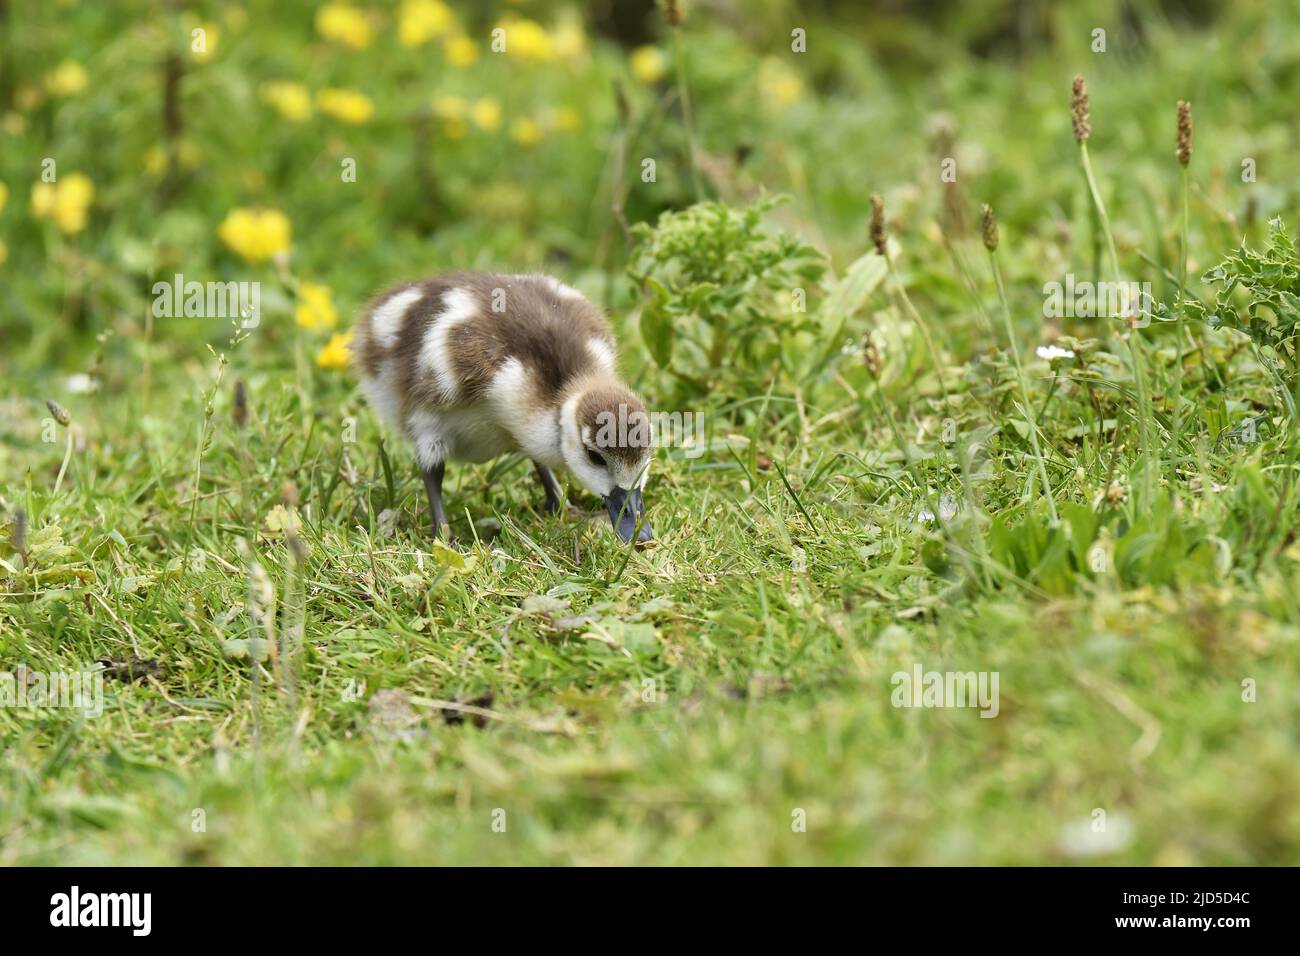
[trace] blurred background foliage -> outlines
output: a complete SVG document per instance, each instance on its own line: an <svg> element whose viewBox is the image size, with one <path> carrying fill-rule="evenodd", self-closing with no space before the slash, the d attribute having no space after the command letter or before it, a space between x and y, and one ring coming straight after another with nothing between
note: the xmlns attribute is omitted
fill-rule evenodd
<svg viewBox="0 0 1300 956"><path fill-rule="evenodd" d="M567 276L624 318L640 301L621 271L630 250L610 205L622 190L628 223L649 220L694 200L674 81L674 48L661 12L648 0L444 4L435 0L346 4L261 0L245 3L15 2L0 2L0 257L0 369L6 381L100 369L110 387L130 379L147 342L158 361L196 355L229 339L230 329L208 319L147 320L152 284L178 272L197 280L263 279L265 321L250 360L274 363L303 281L326 287L343 326L370 294L391 282L454 267L545 269ZM864 251L868 193L884 192L896 228L935 243L934 223L968 235L979 200L993 202L1011 238L1011 276L1063 272L1067 260L1095 255L1065 110L1070 75L1086 71L1093 91L1094 149L1112 181L1121 246L1145 248L1167 267L1177 250L1166 181L1175 99L1194 101L1199 130L1195 201L1211 223L1191 249L1194 267L1294 200L1294 178L1283 173L1297 146L1293 95L1300 45L1280 24L1295 3L878 3L706 2L687 4L682 37L697 128L703 195L741 204L762 190L794 196L777 216L842 268ZM292 227L287 267L246 260L217 231L234 209L282 211ZM82 188L62 193L64 221L35 195L47 159ZM972 308L950 276L939 274L924 292L960 318ZM938 161L955 157L960 175L954 189L938 189ZM1246 192L1237 169L1244 156L1257 161L1260 181ZM497 25L514 34L503 55L490 50ZM806 29L807 53L791 52L793 28ZM1105 54L1088 49L1096 28L1107 29ZM645 157L656 159L656 182L639 179ZM342 179L346 160L355 160L355 183Z"/></svg>

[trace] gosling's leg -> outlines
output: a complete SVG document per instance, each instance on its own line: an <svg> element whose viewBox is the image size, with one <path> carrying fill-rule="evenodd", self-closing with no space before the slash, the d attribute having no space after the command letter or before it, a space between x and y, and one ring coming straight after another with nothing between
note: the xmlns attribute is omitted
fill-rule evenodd
<svg viewBox="0 0 1300 956"><path fill-rule="evenodd" d="M429 467L421 469L424 483L429 501L431 514L432 532L435 539L441 537L445 540L450 540L450 531L445 512L442 499L442 485L445 472L445 462L439 462Z"/></svg>
<svg viewBox="0 0 1300 956"><path fill-rule="evenodd" d="M545 504L547 513L553 516L558 514L562 511L563 498L561 490L551 470L546 466L538 462L534 461L536 472L545 492L546 499Z"/></svg>

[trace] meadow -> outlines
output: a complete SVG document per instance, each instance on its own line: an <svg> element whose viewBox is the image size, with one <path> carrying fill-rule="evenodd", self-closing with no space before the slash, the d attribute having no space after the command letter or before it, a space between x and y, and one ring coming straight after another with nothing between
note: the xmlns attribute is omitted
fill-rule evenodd
<svg viewBox="0 0 1300 956"><path fill-rule="evenodd" d="M1300 713L1297 380L1300 38L1297 2L976 4L688 3L201 2L0 4L0 864L1294 864L1300 861ZM621 545L591 497L569 482L569 509L552 519L523 456L448 469L452 545L431 540L424 490L405 443L379 426L349 373L348 326L374 293L395 283L457 268L549 273L580 289L612 317L625 376L652 408L705 428L659 450L645 496L658 540L646 549ZM996 675L996 707L930 706L896 675ZM15 694L74 673L102 692L101 709L23 704Z"/></svg>

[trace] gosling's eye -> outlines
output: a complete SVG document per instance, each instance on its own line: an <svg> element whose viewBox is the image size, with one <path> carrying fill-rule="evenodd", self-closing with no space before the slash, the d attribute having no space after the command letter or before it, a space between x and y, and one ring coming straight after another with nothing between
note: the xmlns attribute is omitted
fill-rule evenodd
<svg viewBox="0 0 1300 956"><path fill-rule="evenodd" d="M586 448L586 453L589 461L595 466L599 468L606 468L606 462L602 455L590 448Z"/></svg>

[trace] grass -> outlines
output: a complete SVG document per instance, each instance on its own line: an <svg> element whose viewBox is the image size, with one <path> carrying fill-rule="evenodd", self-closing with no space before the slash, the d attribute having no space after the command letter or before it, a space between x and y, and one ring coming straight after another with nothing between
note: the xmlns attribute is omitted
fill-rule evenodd
<svg viewBox="0 0 1300 956"><path fill-rule="evenodd" d="M521 176L529 210L464 215L482 167L453 143L437 165L452 219L425 236L384 199L405 180L395 167L335 222L309 163L276 171L298 232L287 283L267 267L264 326L238 335L208 319L146 322L131 263L157 224L113 197L112 154L99 175L115 217L73 240L28 219L7 159L5 333L19 343L0 364L0 671L58 672L106 661L103 716L0 706L0 864L593 864L1286 864L1300 860L1300 699L1296 439L1275 368L1292 365L1289 347L1201 320L1213 298L1197 277L1238 245L1268 241L1214 169L1235 170L1237 146L1290 102L1282 77L1298 48L1249 3L1201 31L1147 17L1148 48L1118 64L1048 47L1013 68L947 48L945 67L919 79L810 22L812 59L798 105L759 116L732 88L768 52L699 17L677 29L691 66L635 100L632 123L598 112L575 140L549 143ZM446 500L458 546L432 546L422 485L403 446L382 433L346 375L313 363L321 336L293 325L294 281L327 278L344 311L418 262L548 268L613 308L629 372L655 408L674 400L708 412L708 452L663 449L646 492L658 546L628 551L572 486L569 514L550 519L526 460L449 468ZM606 276L620 226L560 202L621 152L630 168L606 179L632 223L691 202L697 156L703 190L740 209L744 178L795 197L764 220L820 247L829 275L809 284L809 314L791 320L787 288L730 300L716 313L738 343L724 362L679 341L667 370L638 348L642 285ZM1043 319L1043 285L1071 271L1086 279L1128 267L1177 310L1126 337L1118 322ZM980 270L980 230L947 224L919 109L930 96L960 115L958 197L973 224L984 199L1000 212L996 260ZM924 670L999 673L999 714L893 706L893 674ZM178 236L212 234L245 174L212 160L220 197L194 191L163 221L162 259ZM1086 68L1093 97L1092 189L1081 179L1070 135L1069 78ZM261 78L261 54L295 55L289 21L219 55L215 68ZM600 45L585 73L554 80L553 92L577 98L620 67L622 52ZM1196 102L1198 147L1185 181L1173 157L1173 105ZM888 267L867 245L871 188L892 215ZM709 176L707 163L746 137L759 154L729 181ZM1254 142L1262 170L1283 165L1294 134L1274 129ZM229 256L201 239L185 272L229 275ZM309 152L307 132L246 136L289 157ZM1261 218L1295 209L1293 186L1259 193ZM694 129L684 140L671 87L689 80ZM1075 357L1042 361L1016 342L1069 346ZM646 150L658 150L662 189L638 181ZM33 115L27 147L69 134ZM1092 231L1090 194L1107 194L1107 235ZM93 396L69 391L65 377L85 370L101 385ZM68 426L48 423L47 397L68 408ZM1256 441L1239 440L1245 418L1264 422ZM401 128L382 126L377 140L405 145ZM204 98L226 87L196 80Z"/></svg>
<svg viewBox="0 0 1300 956"><path fill-rule="evenodd" d="M191 457L203 410L83 421L95 434L139 436L127 453L81 453L58 497L38 486L60 457L52 447L24 499L32 525L64 528L74 552L47 573L79 573L72 587L52 583L6 605L7 635L27 635L24 659L37 671L98 659L159 661L162 670L141 683L108 682L104 719L0 710L5 746L4 862L727 862L1024 863L1072 860L1065 831L1099 807L1130 822L1138 835L1113 858L1139 862L1278 862L1295 852L1294 603L1280 570L1263 569L1250 589L1215 580L1178 590L1097 585L1078 595L1044 599L1031 589L962 596L964 585L918 574L914 561L928 533L900 517L892 487L834 451L836 428L774 456L799 494L797 503L773 469L758 474L724 462L670 460L655 470L655 516L667 531L656 550L623 554L601 523L543 518L526 463L457 469L450 499L457 515L498 516L500 532L458 520L472 569L449 569L427 551L418 479L398 465L389 500L375 434L363 421L352 457L362 472L356 487L337 483L339 445L309 383L266 381L251 389L256 418L240 431L220 406L203 459L202 495L195 505ZM248 538L279 596L297 587L289 545L258 532L286 480L296 480L304 517L306 617L297 706L290 707L266 662L253 698L249 663L224 649L248 634L248 574L231 542ZM1002 713L990 721L969 710L899 710L890 705L890 676L917 661L935 670L998 670ZM432 701L476 702L485 716L460 721ZM391 536L370 529L389 505L403 517ZM390 711L366 701L384 687L398 692ZM1260 699L1244 706L1240 681L1254 678ZM794 810L807 811L807 833L791 832ZM292 598L282 597L280 628L293 619ZM507 833L493 832L494 810L506 810ZM191 833L193 811L204 811L206 832Z"/></svg>

